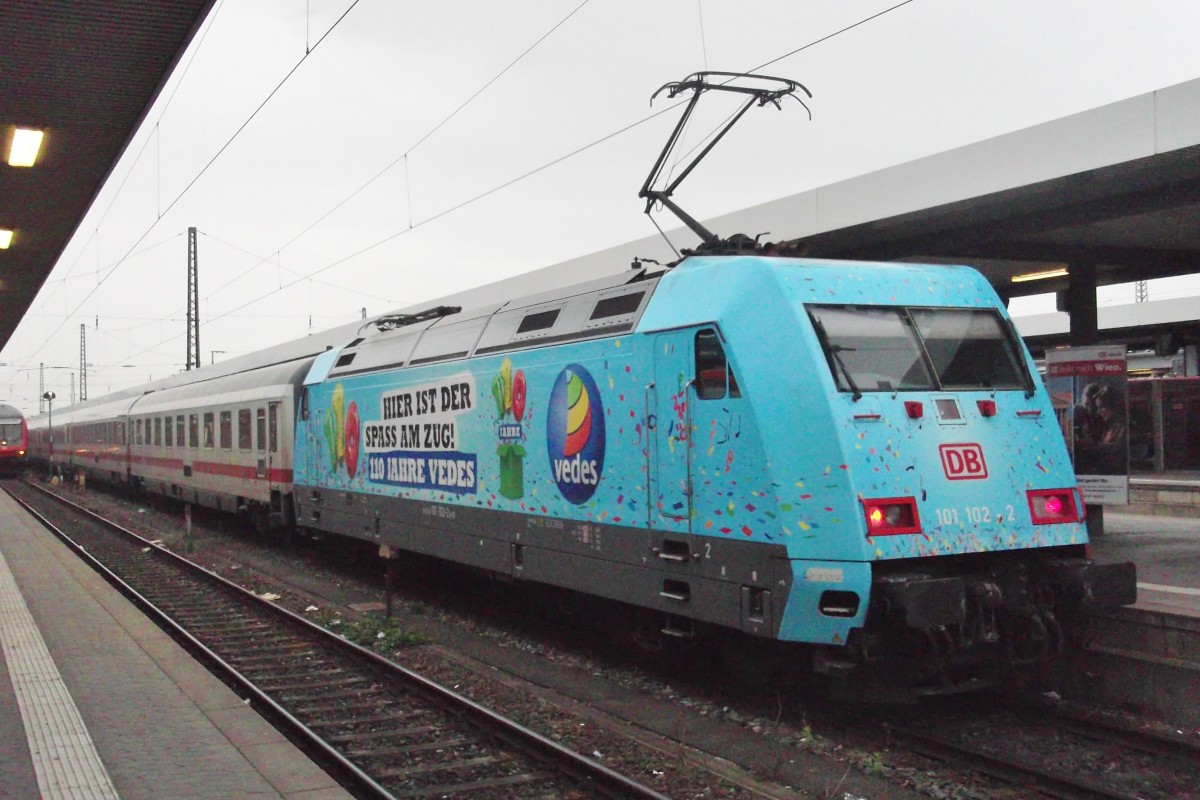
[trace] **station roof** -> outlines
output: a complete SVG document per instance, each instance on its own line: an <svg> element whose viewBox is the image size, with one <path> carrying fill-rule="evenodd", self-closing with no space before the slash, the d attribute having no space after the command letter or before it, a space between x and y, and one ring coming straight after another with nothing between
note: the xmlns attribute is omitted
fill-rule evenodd
<svg viewBox="0 0 1200 800"><path fill-rule="evenodd" d="M1012 282L1013 277L1089 262L1097 267L1097 286L1200 272L1200 80L1194 80L751 208L713 220L710 227L720 233L772 231L771 239L805 239L811 257L969 264L982 271L1004 296L1011 297L1066 289L1066 278Z"/></svg>
<svg viewBox="0 0 1200 800"><path fill-rule="evenodd" d="M804 240L809 257L966 264L983 271L1002 296L1012 297L1066 290L1067 277L1013 283L1012 278L1086 262L1096 265L1097 286L1200 272L1200 80L1193 80L993 138L702 221L718 235L769 233L763 241ZM661 237L652 236L582 257L529 275L528 285L549 285L565 272L579 279L626 265L634 258L672 258ZM696 247L700 241L689 230L678 228L668 233L677 247ZM687 197L676 198L685 209Z"/></svg>
<svg viewBox="0 0 1200 800"><path fill-rule="evenodd" d="M0 188L0 228L15 231L9 249L0 249L0 349L5 345L64 250L215 0L98 0L78 3L55 0L5 0L0 29ZM9 142L16 127L44 130L40 157L32 167L13 167L8 163Z"/></svg>

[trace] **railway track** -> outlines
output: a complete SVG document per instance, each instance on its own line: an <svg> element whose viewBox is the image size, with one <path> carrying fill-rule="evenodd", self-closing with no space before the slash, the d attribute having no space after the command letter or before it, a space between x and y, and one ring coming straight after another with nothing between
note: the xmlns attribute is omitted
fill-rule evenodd
<svg viewBox="0 0 1200 800"><path fill-rule="evenodd" d="M628 798L632 800L664 800L666 796L297 616L80 507L28 484L5 483L5 488L22 505L252 703L358 795L373 798L463 797L478 798Z"/></svg>
<svg viewBox="0 0 1200 800"><path fill-rule="evenodd" d="M1004 710L982 711L973 708L934 719L927 715L888 724L889 736L915 751L1050 797L1072 800L1195 800L1200 797L1200 746L1193 740L1138 728L1101 716L1043 704L1027 704L1009 700Z"/></svg>

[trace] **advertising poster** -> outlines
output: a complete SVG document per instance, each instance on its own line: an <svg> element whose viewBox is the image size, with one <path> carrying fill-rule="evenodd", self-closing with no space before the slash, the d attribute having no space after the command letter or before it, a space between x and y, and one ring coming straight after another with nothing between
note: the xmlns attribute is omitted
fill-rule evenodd
<svg viewBox="0 0 1200 800"><path fill-rule="evenodd" d="M1086 504L1128 504L1129 453L1126 350L1124 344L1095 347L1077 347L1048 351L1046 355L1046 383L1073 462L1079 485Z"/></svg>

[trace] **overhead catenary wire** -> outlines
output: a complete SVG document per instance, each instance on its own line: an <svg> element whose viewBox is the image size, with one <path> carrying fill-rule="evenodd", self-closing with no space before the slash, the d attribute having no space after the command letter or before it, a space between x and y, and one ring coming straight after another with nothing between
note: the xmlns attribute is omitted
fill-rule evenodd
<svg viewBox="0 0 1200 800"><path fill-rule="evenodd" d="M133 243L114 269L104 276L76 307L74 310L65 315L63 322L34 350L30 357L36 356L62 327L66 324L128 257L128 256L157 225L159 220L180 201L238 137L305 62L309 57L346 18L353 9L358 6L361 0L353 0L350 5L321 37L295 64L210 159L205 164L184 188Z"/></svg>
<svg viewBox="0 0 1200 800"><path fill-rule="evenodd" d="M299 276L291 282L280 281L279 287L210 318L209 323L224 319L271 296L360 256L398 238L411 231L463 209L651 121L679 105L675 104L664 108L480 193L418 221L413 221L410 189L408 228L390 234L349 254L331 261L306 275L287 270ZM589 2L584 0L510 64L498 73L399 157L287 242L284 249L314 228L402 160L407 163L407 156L477 97ZM355 0L338 19L306 53L166 208L163 213L169 212L219 158L303 63L359 3ZM851 30L908 4L914 0L905 0L899 3L759 65L750 71L757 71ZM157 219L78 306L76 311L122 263L156 224ZM177 334L128 357L133 358L178 339L182 334ZM34 357L73 315L71 311L51 335L46 338L30 357ZM268 258L259 263L270 263Z"/></svg>
<svg viewBox="0 0 1200 800"><path fill-rule="evenodd" d="M293 244L339 210L403 161L405 168L406 199L408 210L408 228L413 228L411 185L409 179L409 156L502 77L533 51L591 1L583 0L516 57L483 84L467 98L423 135L401 155L392 161L277 248L275 252L280 252ZM230 282L234 282L268 261L263 259ZM281 285L280 290L287 287Z"/></svg>

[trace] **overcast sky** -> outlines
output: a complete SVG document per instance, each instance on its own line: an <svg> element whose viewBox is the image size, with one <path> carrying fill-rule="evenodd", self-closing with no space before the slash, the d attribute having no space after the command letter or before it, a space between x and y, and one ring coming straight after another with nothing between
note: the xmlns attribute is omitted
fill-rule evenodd
<svg viewBox="0 0 1200 800"><path fill-rule="evenodd" d="M199 229L202 361L209 363L381 312L513 276L655 233L636 195L678 116L662 98L650 105L652 91L697 70L756 71L799 80L812 91L812 118L796 103L752 111L677 192L676 198L692 215L704 219L1200 77L1200 4L1190 0L825 0L522 0L506 3L477 0L220 0L0 359L0 398L36 412L39 362L47 365L46 386L68 401L79 364L79 325L86 324L91 398L183 369L188 226ZM733 99L712 94L689 133L691 147L734 108ZM1188 292L1189 283L1154 283L1150 299ZM1105 294L1101 303L1132 301L1132 292Z"/></svg>

